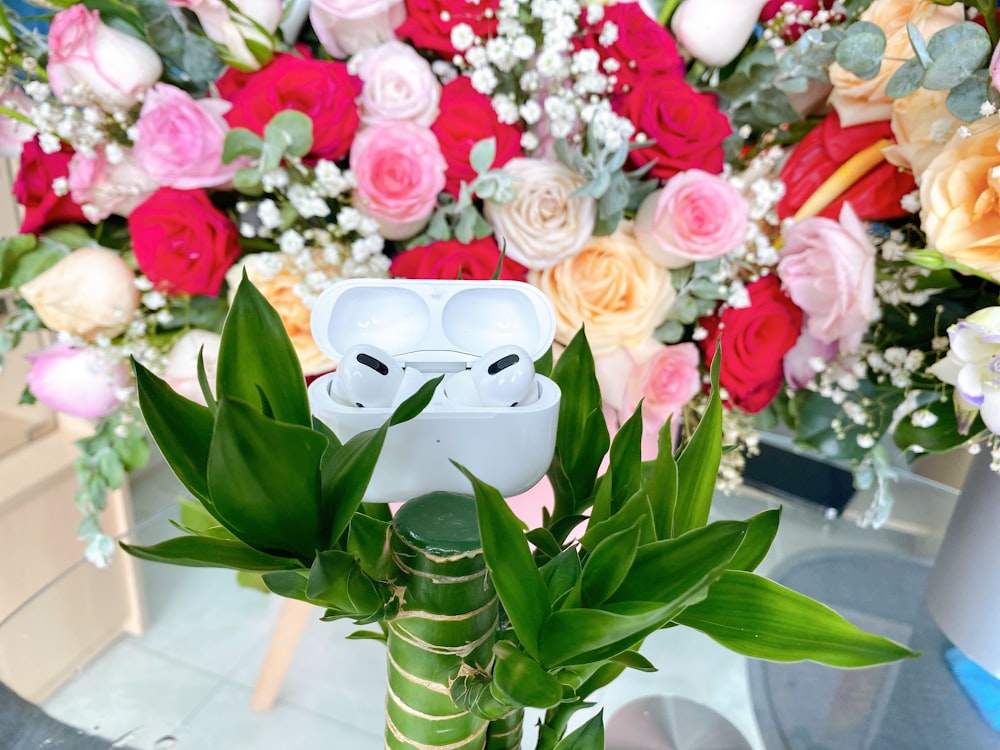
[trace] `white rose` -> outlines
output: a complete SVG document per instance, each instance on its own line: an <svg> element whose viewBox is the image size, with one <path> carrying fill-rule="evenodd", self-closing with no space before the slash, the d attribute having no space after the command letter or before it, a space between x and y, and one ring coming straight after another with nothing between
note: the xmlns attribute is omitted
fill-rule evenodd
<svg viewBox="0 0 1000 750"><path fill-rule="evenodd" d="M671 20L670 27L678 43L695 58L704 64L715 67L725 66L735 58L748 42L756 25L762 9L768 0L685 0L677 9Z"/></svg>
<svg viewBox="0 0 1000 750"><path fill-rule="evenodd" d="M132 319L139 305L139 292L135 284L134 272L118 253L102 247L85 247L74 250L51 267L20 287L17 291L33 308L45 326L53 330L66 332L90 340L101 334L113 337L121 333Z"/></svg>
<svg viewBox="0 0 1000 750"><path fill-rule="evenodd" d="M411 47L398 41L393 40L362 52L356 57L357 72L364 84L359 100L361 121L367 125L386 120L406 120L429 127L438 116L441 86L429 63Z"/></svg>
<svg viewBox="0 0 1000 750"><path fill-rule="evenodd" d="M403 0L312 0L309 13L310 22L323 48L335 58L346 58L364 49L376 46L386 41L395 39L394 29L406 19L406 8Z"/></svg>
<svg viewBox="0 0 1000 750"><path fill-rule="evenodd" d="M181 0L169 0L169 5L191 9L196 15L207 37L227 51L226 57L234 66L248 70L256 70L269 61L274 47L273 35L282 18L282 0ZM248 42L253 43L258 51L267 51L261 60L249 49Z"/></svg>
<svg viewBox="0 0 1000 750"><path fill-rule="evenodd" d="M505 164L502 170L512 176L517 198L501 206L488 201L484 209L485 217L494 230L497 241L510 258L532 269L549 268L571 257L580 251L592 236L597 212L597 202L589 196L571 195L585 183L582 178L560 162L516 157Z"/></svg>

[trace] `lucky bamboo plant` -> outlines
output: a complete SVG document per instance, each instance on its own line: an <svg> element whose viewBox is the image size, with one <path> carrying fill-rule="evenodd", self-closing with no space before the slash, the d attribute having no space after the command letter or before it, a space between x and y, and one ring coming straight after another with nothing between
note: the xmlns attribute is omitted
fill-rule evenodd
<svg viewBox="0 0 1000 750"><path fill-rule="evenodd" d="M400 405L382 427L342 442L311 415L304 377L278 316L245 278L237 293L224 328L214 392L200 364L200 379L207 407L185 399L140 364L134 367L145 422L169 465L196 500L196 520L180 527L185 534L148 547L122 545L128 552L147 559L183 565L224 567L259 573L269 591L326 608L324 619L349 618L386 643L388 671L385 723L385 748L520 749L525 707L541 708L537 750L597 750L605 746L600 712L570 731L570 720L594 692L628 669L655 670L639 651L644 637L670 624L697 628L732 650L751 657L788 661L808 659L840 667L860 667L915 655L902 646L856 628L827 607L751 572L763 560L778 528L779 510L765 511L746 521L707 521L722 449L721 406L714 372L712 402L699 426L675 454L668 425L661 434L659 456L649 463L640 461L641 418L636 414L610 439L589 347L582 332L566 349L549 373L562 389L556 452L548 473L556 501L540 527L527 531L498 492L468 472L470 494L434 493L409 501L393 517L386 505L361 502L389 429L416 416L429 403L436 380ZM610 450L608 469L600 474L601 461Z"/></svg>

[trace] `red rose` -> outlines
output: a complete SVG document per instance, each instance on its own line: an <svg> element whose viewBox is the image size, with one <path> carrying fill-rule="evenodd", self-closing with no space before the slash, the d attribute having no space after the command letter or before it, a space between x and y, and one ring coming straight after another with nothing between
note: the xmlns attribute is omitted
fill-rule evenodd
<svg viewBox="0 0 1000 750"><path fill-rule="evenodd" d="M728 119L720 112L714 95L698 92L683 80L668 74L639 78L633 90L614 101L615 110L622 116L627 117L650 142L650 146L630 151L629 159L636 168L653 161L649 176L659 179L667 179L680 171L696 168L713 173L721 173L724 162L724 153L722 143L732 132Z"/></svg>
<svg viewBox="0 0 1000 750"><path fill-rule="evenodd" d="M610 73L616 77L615 91L627 91L634 87L637 80L646 77L666 74L682 78L685 70L684 60L679 53L673 36L661 25L644 11L640 3L628 2L605 6L603 20L586 30L586 35L579 41L579 47L596 50L603 60L614 60L618 69ZM601 43L600 36L607 22L614 23L618 30L617 37L613 43L607 46Z"/></svg>
<svg viewBox="0 0 1000 750"><path fill-rule="evenodd" d="M448 60L458 51L452 46L450 38L452 28L460 23L468 24L478 38L488 39L495 36L497 25L496 13L500 5L500 0L478 0L474 3L467 0L406 0L407 19L394 31L397 37L410 40L415 48L432 50Z"/></svg>
<svg viewBox="0 0 1000 750"><path fill-rule="evenodd" d="M889 122L874 122L843 128L835 111L831 113L797 144L781 171L781 178L786 187L786 193L778 204L778 212L781 219L793 215L818 188L830 176L851 157L882 138L892 138ZM901 205L902 197L915 190L916 186L912 175L887 162L882 162L859 179L818 215L837 220L844 201L849 201L857 216L863 220L882 220L906 216L908 212Z"/></svg>
<svg viewBox="0 0 1000 750"><path fill-rule="evenodd" d="M87 221L79 205L74 202L68 194L60 196L54 192L52 186L55 179L68 177L68 166L73 154L71 147L63 145L61 150L52 154L47 154L40 148L37 137L23 144L19 171L13 186L12 194L25 211L20 229L21 233L39 233L48 226L56 224Z"/></svg>
<svg viewBox="0 0 1000 750"><path fill-rule="evenodd" d="M277 54L268 65L247 78L244 74L234 73L243 83L242 87L225 83L226 75L220 81L220 89L228 91L233 107L225 116L231 127L242 127L260 135L269 121L279 112L290 109L304 112L313 121L313 143L310 153L312 157L338 161L347 155L360 122L354 100L361 92L361 81L348 73L346 64L342 62L308 59L289 54Z"/></svg>
<svg viewBox="0 0 1000 750"><path fill-rule="evenodd" d="M235 224L213 205L203 190L185 191L161 187L129 215L128 224L134 251L140 270L158 287L170 293L184 293L216 296L219 292L226 272L242 253Z"/></svg>
<svg viewBox="0 0 1000 750"><path fill-rule="evenodd" d="M488 96L475 90L467 76L460 76L443 87L440 102L440 113L431 128L437 138L443 155L448 165L446 176L446 191L457 197L461 181L469 183L477 176L469 161L470 150L478 142L491 136L496 139L496 156L492 166L496 168L504 166L510 159L524 155L520 144L521 130L516 126L503 124L499 121Z"/></svg>
<svg viewBox="0 0 1000 750"><path fill-rule="evenodd" d="M747 286L751 306L742 308L725 307L719 315L703 319L699 322L708 332L708 336L700 342L706 361L713 359L717 339L722 336L720 375L720 385L727 391L729 402L734 406L748 413L755 413L766 407L779 392L783 381L783 357L795 344L801 331L802 312L782 290L779 278L773 274L761 278Z"/></svg>
<svg viewBox="0 0 1000 750"><path fill-rule="evenodd" d="M393 276L414 279L454 279L487 280L492 278L501 257L499 248L494 238L490 236L465 244L456 240L440 241L405 251L394 257L389 271ZM504 255L500 278L508 280L525 281L527 269Z"/></svg>

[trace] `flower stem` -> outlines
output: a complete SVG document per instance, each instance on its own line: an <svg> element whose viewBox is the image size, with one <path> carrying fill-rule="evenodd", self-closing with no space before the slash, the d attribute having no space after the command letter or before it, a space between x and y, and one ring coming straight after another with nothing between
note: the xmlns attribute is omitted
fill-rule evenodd
<svg viewBox="0 0 1000 750"><path fill-rule="evenodd" d="M881 139L851 157L830 176L819 187L800 208L792 219L796 221L815 216L840 196L859 179L884 160L883 149L891 144L890 139Z"/></svg>
<svg viewBox="0 0 1000 750"><path fill-rule="evenodd" d="M673 14L681 4L682 0L665 0L658 17L659 23L664 26L668 25Z"/></svg>

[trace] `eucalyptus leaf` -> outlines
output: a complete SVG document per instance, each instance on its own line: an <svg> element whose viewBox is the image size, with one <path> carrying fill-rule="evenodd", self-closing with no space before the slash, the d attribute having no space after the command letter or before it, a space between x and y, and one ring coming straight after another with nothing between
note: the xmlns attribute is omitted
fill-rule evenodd
<svg viewBox="0 0 1000 750"><path fill-rule="evenodd" d="M886 47L886 37L881 28L875 24L864 21L857 21L846 29L847 36L837 45L835 59L842 67L864 80L871 79L879 72Z"/></svg>
<svg viewBox="0 0 1000 750"><path fill-rule="evenodd" d="M266 143L281 143L280 151L282 155L286 154L301 158L309 152L313 144L313 123L311 118L302 112L292 109L286 109L275 115L268 123L264 131L264 139Z"/></svg>
<svg viewBox="0 0 1000 750"><path fill-rule="evenodd" d="M224 142L222 156L223 163L228 164L240 156L259 157L264 141L257 135L246 128L236 127L227 131Z"/></svg>
<svg viewBox="0 0 1000 750"><path fill-rule="evenodd" d="M966 122L974 122L982 116L982 107L984 103L990 101L991 86L988 77L980 72L969 77L953 88L948 94L946 100L946 106L951 114Z"/></svg>
<svg viewBox="0 0 1000 750"><path fill-rule="evenodd" d="M495 137L491 137L479 141L474 144L470 150L469 157L469 162L473 169L477 175L483 175L491 169L496 157L496 141Z"/></svg>
<svg viewBox="0 0 1000 750"><path fill-rule="evenodd" d="M859 629L830 608L805 596L755 574L728 570L710 589L708 598L686 609L676 618L678 623L700 630L731 650L752 657L780 661L808 660L839 667L862 667L915 656L914 652L892 641Z"/></svg>
<svg viewBox="0 0 1000 750"><path fill-rule="evenodd" d="M886 85L886 95L892 98L899 98L904 97L914 92L922 85L925 72L925 68L917 57L906 60L893 74Z"/></svg>

